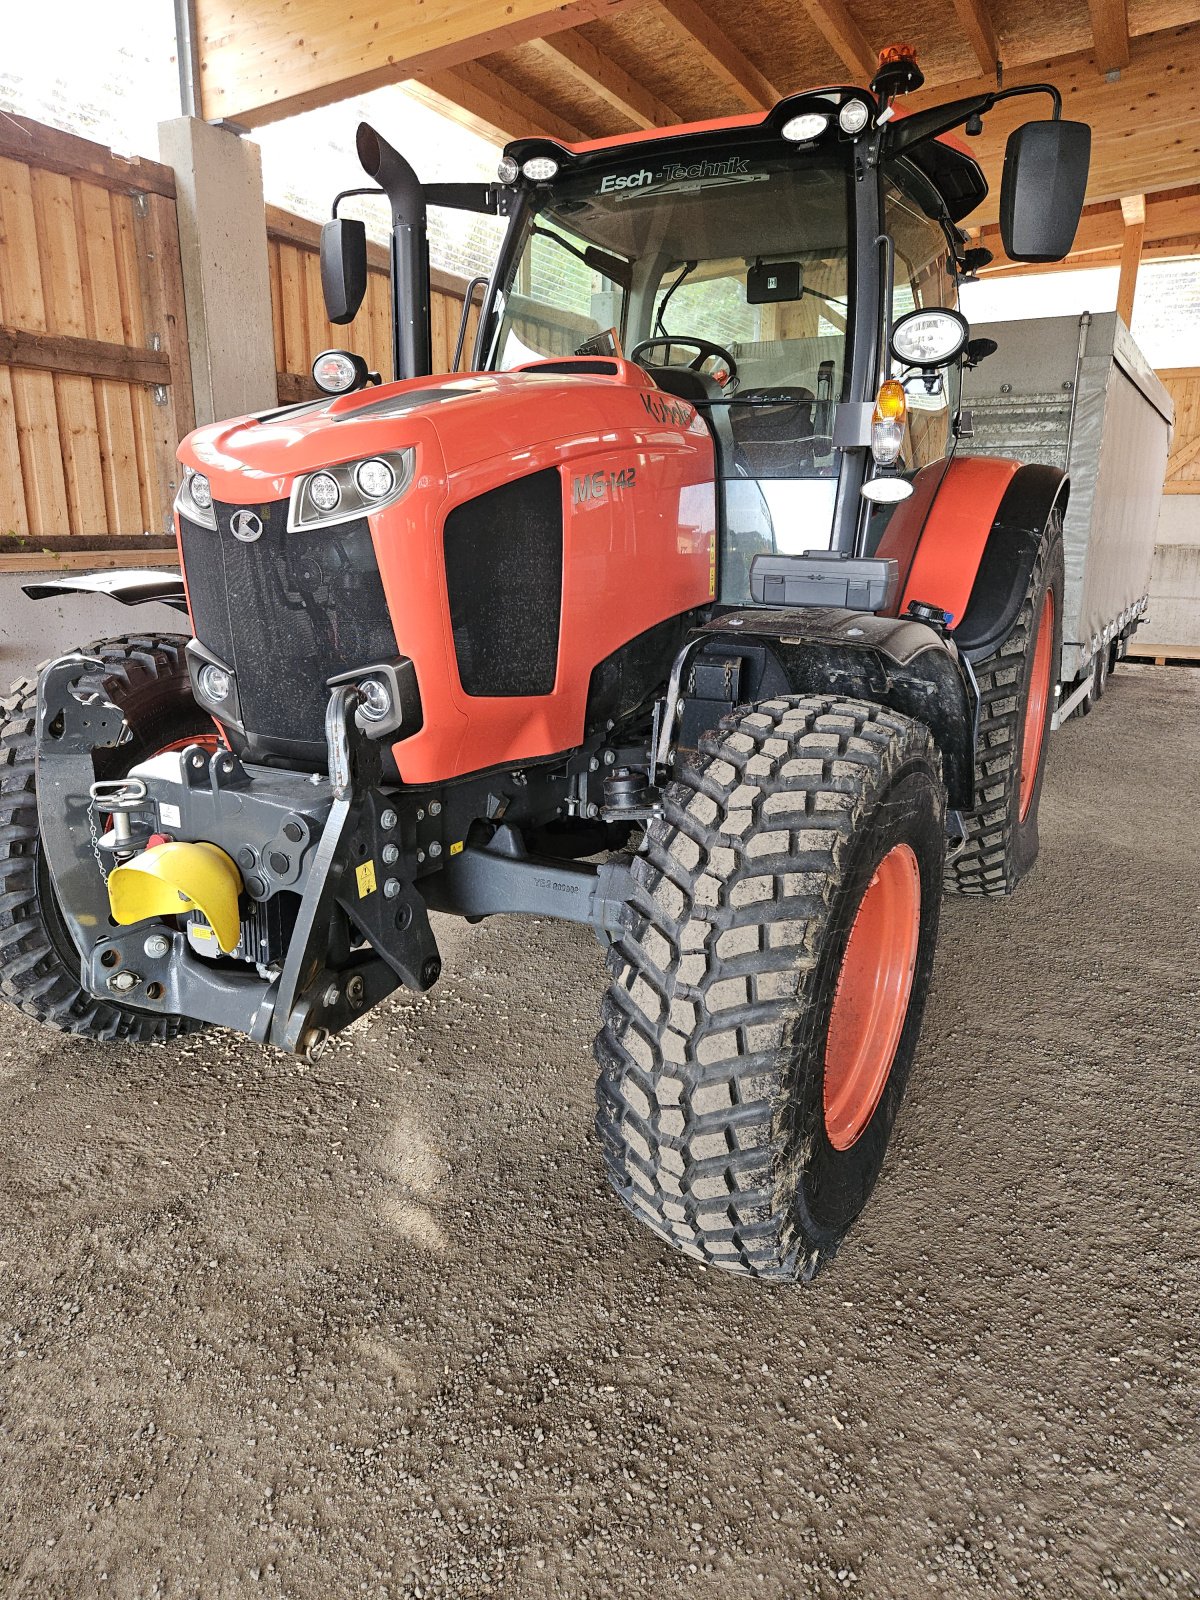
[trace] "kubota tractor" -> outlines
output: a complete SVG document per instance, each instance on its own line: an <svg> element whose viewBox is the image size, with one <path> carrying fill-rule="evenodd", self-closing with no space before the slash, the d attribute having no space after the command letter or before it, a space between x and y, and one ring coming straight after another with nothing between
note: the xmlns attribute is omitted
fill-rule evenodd
<svg viewBox="0 0 1200 1600"><path fill-rule="evenodd" d="M791 95L771 112L573 146L526 138L507 147L496 184L421 185L408 162L364 124L358 154L391 206L396 381L384 383L344 351L317 358L320 399L198 429L181 444L177 523L182 579L134 572L57 583L178 605L189 634L108 639L53 661L8 704L0 817L0 985L7 1000L52 1026L99 1040L168 1040L207 1022L307 1054L402 984L424 991L441 970L430 914L534 913L589 924L608 947L610 982L597 1039L599 1136L612 1186L634 1214L695 1258L769 1279L808 1279L835 1250L875 1184L916 1048L944 891L1007 894L1036 856L1039 783L1060 654L1062 472L955 453L962 367L984 356L955 307L957 282L980 263L959 226L987 193L980 166L949 134L1013 95L1050 94L1054 117L1020 126L1007 147L999 216L1009 256L1042 262L1069 251L1082 204L1090 138L1047 86L999 91L902 116L895 102L921 75L904 50L888 54L873 84ZM508 227L480 312L472 373L431 377L426 205L498 212ZM323 278L333 319L350 321L366 287L365 232L336 213L323 238Z"/></svg>

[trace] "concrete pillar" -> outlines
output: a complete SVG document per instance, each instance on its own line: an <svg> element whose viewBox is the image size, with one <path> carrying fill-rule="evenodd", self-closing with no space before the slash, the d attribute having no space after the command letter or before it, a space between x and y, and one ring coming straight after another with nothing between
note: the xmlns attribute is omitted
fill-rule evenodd
<svg viewBox="0 0 1200 1600"><path fill-rule="evenodd" d="M196 419L201 424L273 406L278 402L260 150L254 143L198 119L182 117L159 124L160 157L176 174L178 219Z"/></svg>

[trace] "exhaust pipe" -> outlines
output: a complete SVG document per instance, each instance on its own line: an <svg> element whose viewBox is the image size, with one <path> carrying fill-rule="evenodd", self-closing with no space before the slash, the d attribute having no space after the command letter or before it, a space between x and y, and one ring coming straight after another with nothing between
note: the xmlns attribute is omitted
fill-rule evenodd
<svg viewBox="0 0 1200 1600"><path fill-rule="evenodd" d="M356 139L358 157L365 172L389 199L392 225L390 256L393 309L393 364L395 379L429 375L432 365L429 266L425 199L422 186L409 162L366 122L359 124Z"/></svg>

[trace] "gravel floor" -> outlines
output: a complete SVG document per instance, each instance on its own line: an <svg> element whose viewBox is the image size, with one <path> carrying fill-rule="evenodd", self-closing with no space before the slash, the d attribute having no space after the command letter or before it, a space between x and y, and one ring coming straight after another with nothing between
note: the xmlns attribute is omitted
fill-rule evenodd
<svg viewBox="0 0 1200 1600"><path fill-rule="evenodd" d="M1196 1065L1200 756L1200 672L1123 669L1097 715L1071 724L1052 742L1039 870L1009 904L946 903L938 971L914 1078L877 1196L839 1258L811 1289L784 1292L697 1269L635 1226L605 1192L591 1135L591 1042L603 970L598 947L582 930L514 920L444 928L445 979L427 996L389 1002L312 1068L219 1034L165 1048L99 1048L53 1036L6 1010L0 1023L0 1593L6 1597L421 1596L872 1596L1195 1596L1199 1591L1196 1329L1200 1313Z"/></svg>

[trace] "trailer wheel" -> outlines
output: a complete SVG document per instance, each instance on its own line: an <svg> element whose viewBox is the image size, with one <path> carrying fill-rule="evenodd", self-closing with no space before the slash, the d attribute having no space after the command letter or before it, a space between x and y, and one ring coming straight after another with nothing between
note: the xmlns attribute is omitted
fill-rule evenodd
<svg viewBox="0 0 1200 1600"><path fill-rule="evenodd" d="M635 889L608 961L612 977L595 1046L599 1067L597 1125L608 1177L629 1211L687 1254L722 1268L770 1280L808 1280L831 1255L862 1209L877 1179L915 1052L937 934L944 846L944 797L939 758L927 728L880 707L857 701L807 697L775 700L735 713L702 741L699 760L668 786L634 869Z"/></svg>
<svg viewBox="0 0 1200 1600"><path fill-rule="evenodd" d="M1061 518L1053 513L1023 601L1011 631L991 655L973 663L981 698L974 807L963 816L966 838L947 858L945 889L964 895L1001 896L1010 894L1033 865L1038 853L1038 810L1061 655L1064 572Z"/></svg>
<svg viewBox="0 0 1200 1600"><path fill-rule="evenodd" d="M0 730L0 996L46 1025L95 1040L143 1042L174 1038L199 1026L187 1019L154 1015L92 997L80 984L79 960L59 907L40 841L35 780L36 678L18 683L4 702ZM99 642L79 652L98 661L96 669L80 680L81 689L102 694L122 709L133 738L113 749L98 752L95 758L98 777L119 777L139 761L170 746L213 738L213 724L192 699L184 654L185 638L135 636Z"/></svg>

